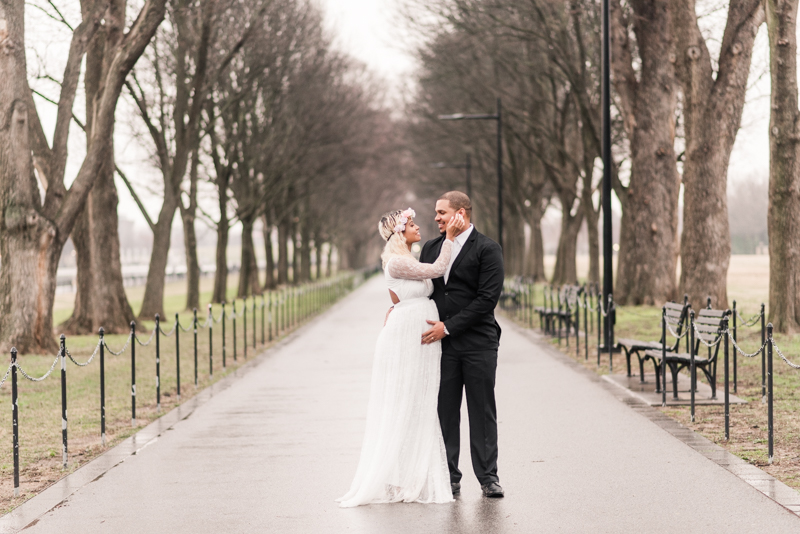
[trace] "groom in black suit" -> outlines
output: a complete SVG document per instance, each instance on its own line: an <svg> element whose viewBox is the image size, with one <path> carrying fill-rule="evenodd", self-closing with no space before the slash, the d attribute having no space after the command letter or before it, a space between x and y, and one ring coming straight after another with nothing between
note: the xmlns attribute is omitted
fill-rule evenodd
<svg viewBox="0 0 800 534"><path fill-rule="evenodd" d="M444 194L436 203L436 221L443 235L426 243L421 251L420 262L433 263L438 256L443 242L446 223L457 213L462 214L468 226L455 240L450 265L444 277L433 280L434 290L432 297L438 308L440 321L428 321L432 327L422 335L422 343L429 343L442 340L441 379L438 403L438 412L447 455L453 493L459 493L462 474L458 467L460 444L460 414L463 390L466 390L473 469L486 497L504 497L497 474L497 418L494 392L499 341L501 330L494 317L494 311L503 288L504 274L502 250L496 242L478 232L470 223L472 209L469 197L464 193L453 191Z"/></svg>

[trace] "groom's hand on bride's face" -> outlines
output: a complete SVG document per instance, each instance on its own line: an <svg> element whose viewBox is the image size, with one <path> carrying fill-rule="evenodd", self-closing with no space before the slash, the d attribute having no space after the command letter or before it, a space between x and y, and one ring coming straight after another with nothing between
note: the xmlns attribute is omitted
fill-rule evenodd
<svg viewBox="0 0 800 534"><path fill-rule="evenodd" d="M444 330L444 323L440 321L433 321L427 320L426 322L433 327L426 331L421 335L422 344L429 344L440 340L444 338L446 334Z"/></svg>

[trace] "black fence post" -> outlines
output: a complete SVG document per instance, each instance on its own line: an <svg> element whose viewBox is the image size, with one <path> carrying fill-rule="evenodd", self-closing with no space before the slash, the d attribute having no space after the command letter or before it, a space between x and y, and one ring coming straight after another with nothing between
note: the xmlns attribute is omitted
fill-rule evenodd
<svg viewBox="0 0 800 534"><path fill-rule="evenodd" d="M99 345L100 343L99 352L100 391L101 425L101 442L104 447L106 444L106 427L105 404L105 377L104 348L105 350L104 336L105 332L103 327L100 327L99 332Z"/></svg>
<svg viewBox="0 0 800 534"><path fill-rule="evenodd" d="M156 348L155 352L156 364L156 387L157 407L157 411L161 411L160 394L160 315L156 313L155 318L155 334Z"/></svg>
<svg viewBox="0 0 800 534"><path fill-rule="evenodd" d="M737 343L737 304L736 300L733 300L732 325L732 338L734 343ZM737 352L735 349L733 352L733 389L735 395L737 392Z"/></svg>
<svg viewBox="0 0 800 534"><path fill-rule="evenodd" d="M693 309L690 313L690 320L689 324L691 341L690 344L690 388L691 418L691 422L695 423L695 384L696 378L695 355L695 340L694 323L695 315Z"/></svg>
<svg viewBox="0 0 800 534"><path fill-rule="evenodd" d="M180 402L181 392L180 365L180 345L179 341L180 335L180 328L179 315L176 311L175 316L175 325L174 330L175 334L176 354L176 369L177 401Z"/></svg>
<svg viewBox="0 0 800 534"><path fill-rule="evenodd" d="M660 366L661 368L661 377L659 377L661 382L662 402L662 407L666 407L666 340L667 324L666 305L662 309L662 350Z"/></svg>
<svg viewBox="0 0 800 534"><path fill-rule="evenodd" d="M63 468L66 469L68 465L68 443L67 430L68 426L67 417L67 390L66 367L66 352L65 335L61 333L60 340L61 372L61 389L62 411L62 460Z"/></svg>
<svg viewBox="0 0 800 534"><path fill-rule="evenodd" d="M131 372L131 421L132 427L136 427L136 362L135 358L136 346L136 340L135 321L131 321L130 325L131 327Z"/></svg>
<svg viewBox="0 0 800 534"><path fill-rule="evenodd" d="M579 358L580 352L580 299L580 295L576 296L575 321L576 349L576 358Z"/></svg>
<svg viewBox="0 0 800 534"><path fill-rule="evenodd" d="M222 365L223 371L226 367L226 323L226 316L225 301L221 302L222 308L221 318L222 332ZM234 302L234 317L233 321L234 331L234 348L235 346L235 299Z"/></svg>
<svg viewBox="0 0 800 534"><path fill-rule="evenodd" d="M773 326L771 322L767 326L767 338L768 342L767 349L767 393L768 415L768 461L770 465L773 463L774 453L774 435L773 412L773 403L774 399L773 388Z"/></svg>
<svg viewBox="0 0 800 534"><path fill-rule="evenodd" d="M233 333L233 356L235 362L237 358L237 339L236 320L237 316L236 311L236 299L234 299L232 305L233 313L232 311ZM223 367L225 367L224 357L223 359Z"/></svg>
<svg viewBox="0 0 800 534"><path fill-rule="evenodd" d="M588 320L588 307L587 294L585 291L583 296L584 300L584 321L585 337L584 335L585 343L584 342L585 349L585 361L588 361L589 335L589 328L590 324Z"/></svg>
<svg viewBox="0 0 800 534"><path fill-rule="evenodd" d="M198 331L197 316L197 308L193 308L193 328L194 350L194 383L197 388L198 385L198 356L197 335Z"/></svg>
<svg viewBox="0 0 800 534"><path fill-rule="evenodd" d="M613 295L609 293L608 297L607 320L606 322L608 330L606 340L607 338L608 348L607 346L609 357L609 372L613 372L613 318L614 320L613 311Z"/></svg>
<svg viewBox="0 0 800 534"><path fill-rule="evenodd" d="M252 346L255 352L256 347L257 343L257 326L256 297L254 293L253 297L252 308Z"/></svg>
<svg viewBox="0 0 800 534"><path fill-rule="evenodd" d="M17 372L16 362L17 360L17 351L15 347L11 347L11 378L12 396L12 430L13 436L12 440L13 454L14 482L14 497L19 497L19 440L18 411L18 395Z"/></svg>
<svg viewBox="0 0 800 534"><path fill-rule="evenodd" d="M273 310L274 292L270 290L267 294L267 302L268 324L268 341L271 343L273 339L274 319L273 314Z"/></svg>
<svg viewBox="0 0 800 534"><path fill-rule="evenodd" d="M765 322L764 305L762 302L761 307L761 318L760 316L762 331L761 335L762 345L762 351L761 349L762 357L762 402L766 401L766 357L764 345L766 341L766 335L767 329L765 326Z"/></svg>
<svg viewBox="0 0 800 534"><path fill-rule="evenodd" d="M212 306L209 302L208 307L208 320L207 322L209 326L209 375L213 377L213 319Z"/></svg>
<svg viewBox="0 0 800 534"><path fill-rule="evenodd" d="M262 293L261 314L261 345L263 346L265 343L265 313L266 309L265 302L265 297Z"/></svg>
<svg viewBox="0 0 800 534"><path fill-rule="evenodd" d="M601 363L601 353L602 345L601 341L602 333L602 314L601 299L597 297L596 301L597 309L597 367L600 367Z"/></svg>
<svg viewBox="0 0 800 534"><path fill-rule="evenodd" d="M729 393L730 389L729 384L729 340L728 333L729 319L725 318L723 323L724 341L724 386L725 390L724 395L724 411L725 433L725 438L727 442L730 438L730 404Z"/></svg>
<svg viewBox="0 0 800 534"><path fill-rule="evenodd" d="M243 316L242 314L243 320L243 353L245 360L247 355L247 300L246 297L243 301Z"/></svg>

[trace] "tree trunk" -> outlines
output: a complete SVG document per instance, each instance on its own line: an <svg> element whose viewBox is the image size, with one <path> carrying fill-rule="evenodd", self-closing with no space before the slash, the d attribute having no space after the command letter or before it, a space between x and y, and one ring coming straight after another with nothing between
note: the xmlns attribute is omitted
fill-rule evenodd
<svg viewBox="0 0 800 534"><path fill-rule="evenodd" d="M619 0L613 2L615 21L625 25L614 34L615 68L615 86L622 97L626 128L631 148L631 176L621 222L619 261L614 297L619 304L660 304L676 297L677 227L678 200L680 183L674 150L676 93L674 64L667 60L673 47L667 0L638 0L631 3L634 13L634 30L639 54L642 58L640 78L638 82L632 66L632 57L627 40L627 24L623 20Z"/></svg>
<svg viewBox="0 0 800 534"><path fill-rule="evenodd" d="M545 280L544 263L544 248L541 221L544 213L537 200L532 206L528 221L530 228L530 235L528 248L525 265L525 276L532 278L534 282L540 282Z"/></svg>
<svg viewBox="0 0 800 534"><path fill-rule="evenodd" d="M770 137L770 176L768 221L770 265L769 290L769 319L779 333L794 333L800 329L800 250L797 245L800 240L800 175L798 145L800 134L798 104L796 19L798 10L798 0L765 0L770 52L771 94Z"/></svg>
<svg viewBox="0 0 800 534"><path fill-rule="evenodd" d="M187 294L186 299L186 310L191 310L199 307L200 267L197 252L197 239L195 223L197 204L197 187L199 158L197 150L193 150L190 172L189 205L185 207L182 200L179 204L184 235L184 246L185 250Z"/></svg>
<svg viewBox="0 0 800 534"><path fill-rule="evenodd" d="M243 228L241 242L241 264L238 289L238 297L245 298L250 294L256 294L260 293L260 289L258 277L258 271L253 240L253 232L254 222L251 218L242 219Z"/></svg>
<svg viewBox="0 0 800 534"><path fill-rule="evenodd" d="M599 212L594 212L594 210L588 210L593 212L586 215L587 231L588 235L589 257L589 269L587 275L587 281L593 283L599 283L600 279L600 257L599 234L598 226L599 218Z"/></svg>
<svg viewBox="0 0 800 534"><path fill-rule="evenodd" d="M91 228L90 208L92 196L90 192L85 209L81 212L71 233L71 238L74 246L77 272L76 277L76 290L72 316L59 326L60 331L68 335L90 332L93 326L92 294L94 283L92 264Z"/></svg>
<svg viewBox="0 0 800 534"><path fill-rule="evenodd" d="M118 222L118 195L114 180L114 163L112 150L106 163L100 170L87 207L91 206L91 230L92 244L91 251L93 276L92 301L92 311L94 319L91 329L80 332L86 334L96 334L101 325L107 334L128 333L130 323L134 318L134 313L127 299L121 268Z"/></svg>
<svg viewBox="0 0 800 534"><path fill-rule="evenodd" d="M219 303L225 301L226 297L228 272L227 257L227 246L229 235L229 223L227 216L223 216L217 225L217 238L215 260L216 267L212 302Z"/></svg>
<svg viewBox="0 0 800 534"><path fill-rule="evenodd" d="M578 281L576 264L577 248L577 238L583 219L583 210L580 208L574 216L569 213L569 206L562 205L562 213L561 229L556 257L556 262L552 282L554 285L573 284Z"/></svg>
<svg viewBox="0 0 800 534"><path fill-rule="evenodd" d="M524 222L521 217L516 216L512 217L508 217L505 226L506 247L504 261L507 275L522 275L524 271L525 251Z"/></svg>
<svg viewBox="0 0 800 534"><path fill-rule="evenodd" d="M150 259L142 307L139 316L143 320L152 320L156 313L164 317L163 304L166 270L171 241L172 222L178 206L175 198L171 194L167 194L153 232L153 247Z"/></svg>
<svg viewBox="0 0 800 534"><path fill-rule="evenodd" d="M332 256L333 256L334 247L331 241L328 248L326 268L326 277L331 277L333 274L333 260Z"/></svg>
<svg viewBox="0 0 800 534"><path fill-rule="evenodd" d="M278 284L283 285L288 283L288 253L289 225L288 216L284 216L284 220L281 220L278 226Z"/></svg>
<svg viewBox="0 0 800 534"><path fill-rule="evenodd" d="M290 237L292 245L292 261L291 265L292 273L292 284L297 285L301 280L301 261L300 257L301 253L301 248L300 235L298 225L296 222L292 222L291 227L291 235Z"/></svg>
<svg viewBox="0 0 800 534"><path fill-rule="evenodd" d="M765 15L760 0L731 0L719 58L719 66L716 73L698 25L694 0L671 0L674 43L676 47L676 72L683 86L685 135L683 235L680 248L681 260L680 288L696 306L711 295L713 307L725 309L728 305L726 283L731 249L727 205L727 173L730 155L740 125L752 55L753 42Z"/></svg>
<svg viewBox="0 0 800 534"><path fill-rule="evenodd" d="M276 285L274 272L275 266L272 243L272 227L269 223L266 215L262 215L262 228L265 248L266 264L266 273L264 289L273 289Z"/></svg>
<svg viewBox="0 0 800 534"><path fill-rule="evenodd" d="M308 220L301 222L300 229L301 242L300 247L300 263L301 267L300 272L300 282L307 282L311 280L311 234L309 222Z"/></svg>
<svg viewBox="0 0 800 534"><path fill-rule="evenodd" d="M314 238L314 247L316 264L315 271L315 280L318 280L322 278L323 268L322 253L323 243L319 237L319 233L315 233Z"/></svg>

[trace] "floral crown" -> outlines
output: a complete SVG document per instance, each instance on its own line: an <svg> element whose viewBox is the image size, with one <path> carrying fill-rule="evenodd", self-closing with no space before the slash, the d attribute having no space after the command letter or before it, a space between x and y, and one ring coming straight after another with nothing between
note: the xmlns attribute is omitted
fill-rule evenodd
<svg viewBox="0 0 800 534"><path fill-rule="evenodd" d="M408 208L400 213L398 223L395 225L394 230L395 233L402 233L405 231L408 220L415 217L415 212L412 208Z"/></svg>

